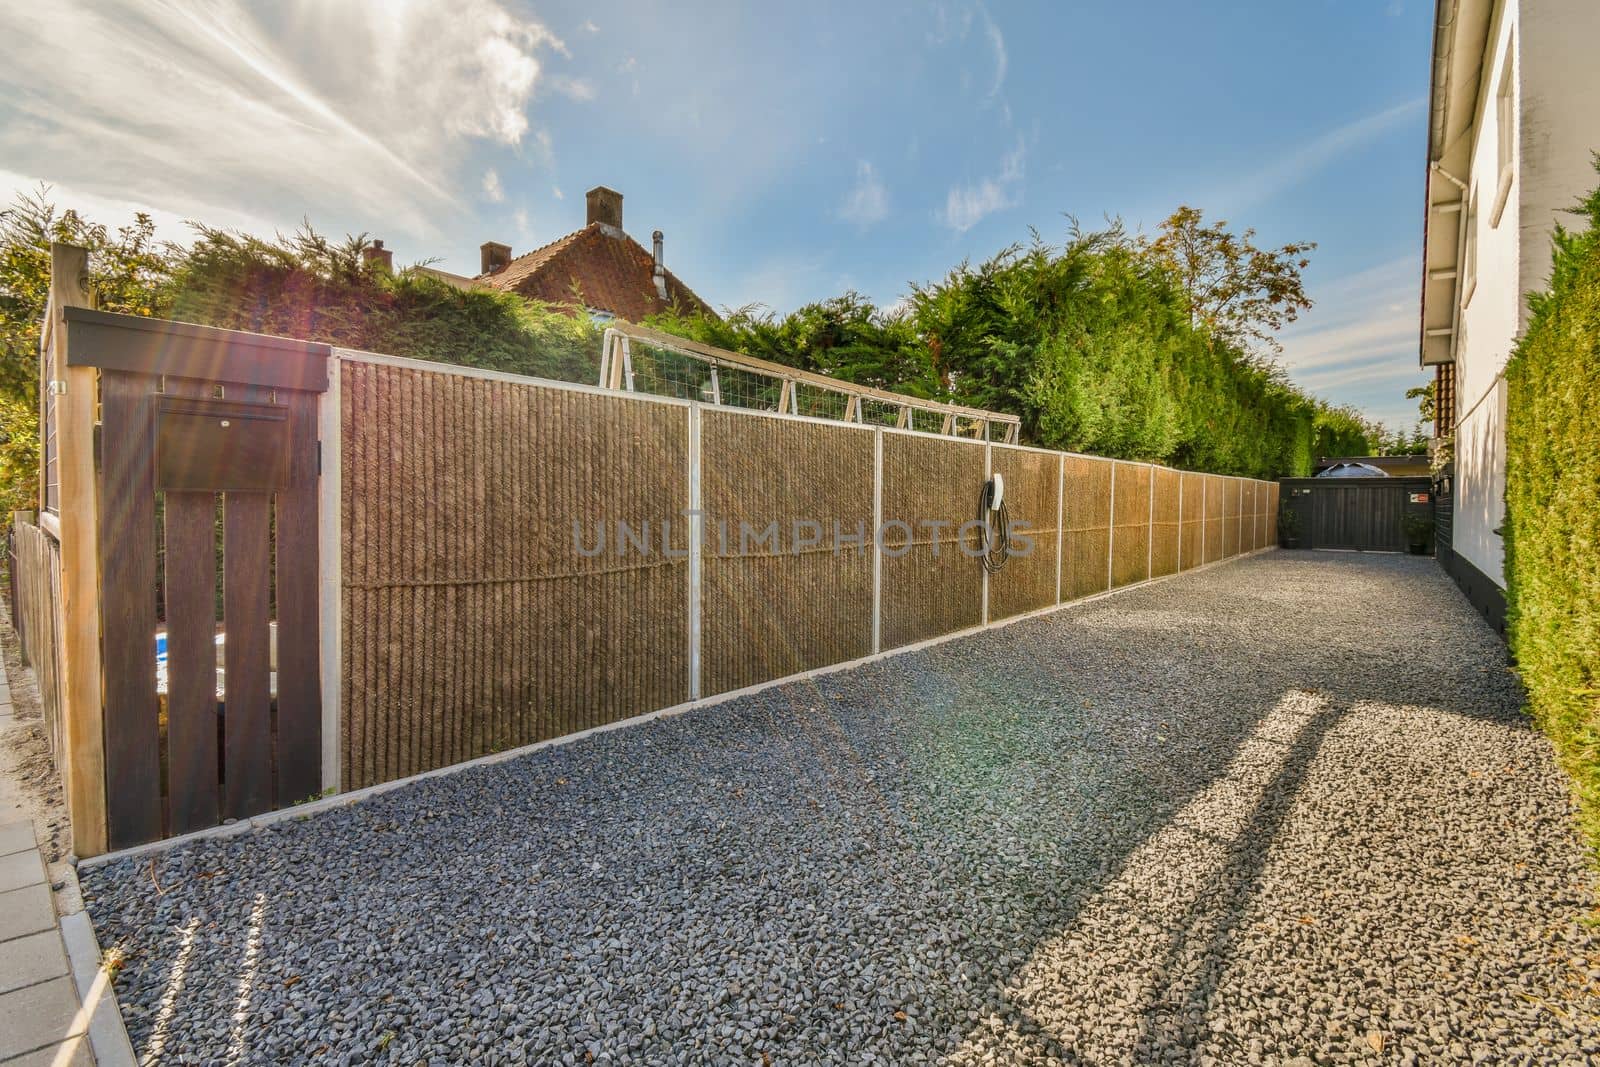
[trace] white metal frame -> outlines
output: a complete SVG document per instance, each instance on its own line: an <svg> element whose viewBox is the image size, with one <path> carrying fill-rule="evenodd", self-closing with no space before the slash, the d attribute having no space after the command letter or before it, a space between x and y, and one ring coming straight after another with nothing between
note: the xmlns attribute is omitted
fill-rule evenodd
<svg viewBox="0 0 1600 1067"><path fill-rule="evenodd" d="M712 393L709 404L723 406L718 367L731 368L777 380L781 384L776 414L801 417L796 404L796 389L801 384L845 397L845 412L842 418L821 418L826 422L863 424L862 400L873 400L899 408L895 428L915 431L913 412L923 412L940 417L937 435L1017 447L1021 424L1019 416L924 400L786 368L734 352L679 339L644 328L616 325L607 328L603 334L598 386L604 390L637 393L630 344L637 341L708 365ZM1004 440L990 441L993 426L1004 426ZM977 435L961 434L962 421L977 425Z"/></svg>

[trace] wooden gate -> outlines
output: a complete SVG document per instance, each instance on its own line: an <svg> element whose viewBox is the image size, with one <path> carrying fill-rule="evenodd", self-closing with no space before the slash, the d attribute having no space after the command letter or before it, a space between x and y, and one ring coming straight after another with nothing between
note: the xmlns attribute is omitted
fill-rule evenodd
<svg viewBox="0 0 1600 1067"><path fill-rule="evenodd" d="M98 571L107 847L117 848L247 817L313 797L322 791L318 608L318 394L327 389L327 346L68 307L66 365L99 368L94 527ZM75 504L63 493L62 510Z"/></svg>
<svg viewBox="0 0 1600 1067"><path fill-rule="evenodd" d="M1374 477L1370 478L1300 478L1281 481L1281 500L1299 516L1299 547L1361 551L1402 552L1408 549L1403 520L1407 514L1431 515L1430 495L1431 483L1427 477L1407 478Z"/></svg>

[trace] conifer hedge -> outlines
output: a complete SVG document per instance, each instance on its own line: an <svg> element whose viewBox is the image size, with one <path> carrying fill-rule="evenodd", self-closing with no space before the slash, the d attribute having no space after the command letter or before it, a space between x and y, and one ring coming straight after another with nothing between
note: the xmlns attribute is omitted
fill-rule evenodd
<svg viewBox="0 0 1600 1067"><path fill-rule="evenodd" d="M1588 229L1578 234L1559 229L1554 240L1554 267L1549 292L1530 296L1530 327L1513 351L1507 367L1506 561L1509 640L1529 695L1530 710L1573 777L1582 810L1582 825L1592 845L1600 847L1600 193L1597 189L1576 211L1587 218Z"/></svg>

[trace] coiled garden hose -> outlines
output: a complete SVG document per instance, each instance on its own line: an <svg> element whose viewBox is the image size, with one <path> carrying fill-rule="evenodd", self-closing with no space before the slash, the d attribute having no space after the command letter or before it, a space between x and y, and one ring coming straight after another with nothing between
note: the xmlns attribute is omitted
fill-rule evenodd
<svg viewBox="0 0 1600 1067"><path fill-rule="evenodd" d="M982 526L981 560L985 570L991 573L998 572L1008 560L1010 555L1010 528L1008 506L1003 494L997 508L992 506L996 483L992 479L985 482L980 491L977 520Z"/></svg>

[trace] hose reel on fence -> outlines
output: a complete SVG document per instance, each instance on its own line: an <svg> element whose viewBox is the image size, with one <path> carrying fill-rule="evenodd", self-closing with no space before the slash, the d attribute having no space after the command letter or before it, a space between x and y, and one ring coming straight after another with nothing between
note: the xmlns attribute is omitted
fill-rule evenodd
<svg viewBox="0 0 1600 1067"><path fill-rule="evenodd" d="M981 527L981 560L985 570L991 573L999 571L1010 558L1011 531L1003 476L998 472L994 472L980 489L977 520Z"/></svg>

